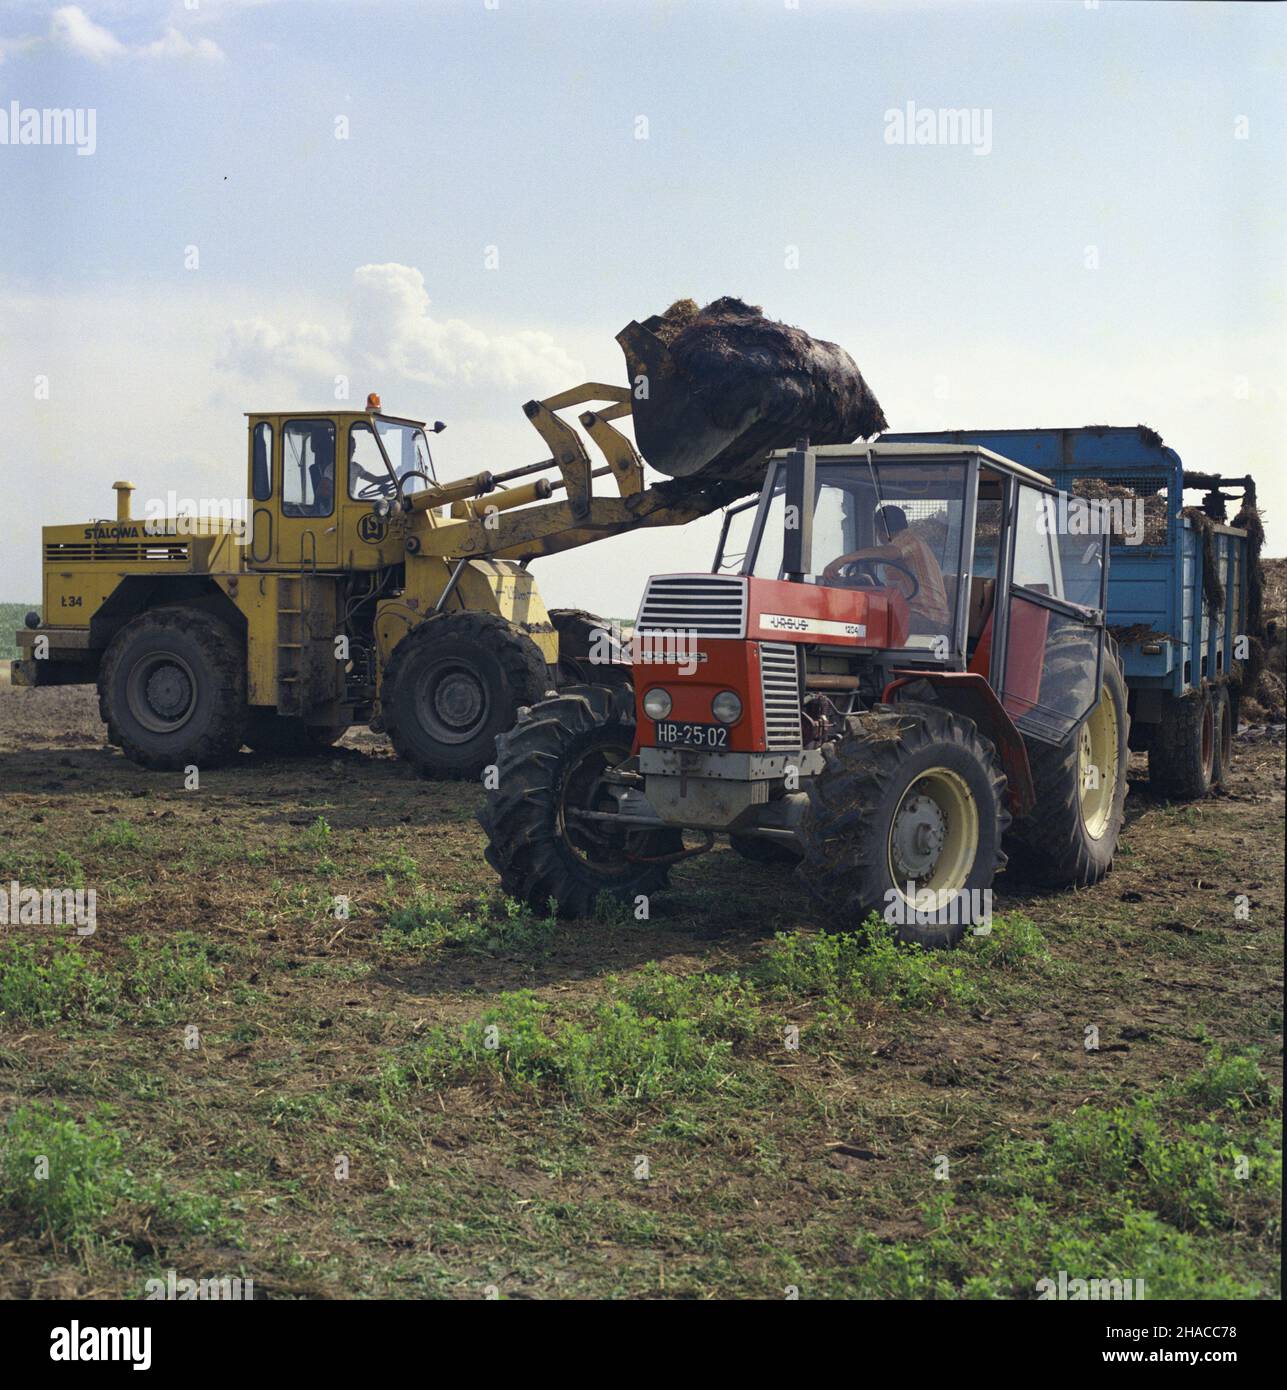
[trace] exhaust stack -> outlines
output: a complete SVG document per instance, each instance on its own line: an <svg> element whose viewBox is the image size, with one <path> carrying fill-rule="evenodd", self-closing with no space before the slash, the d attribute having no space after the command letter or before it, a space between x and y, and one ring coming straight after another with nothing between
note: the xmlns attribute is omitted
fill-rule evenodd
<svg viewBox="0 0 1287 1390"><path fill-rule="evenodd" d="M132 483L124 481L116 481L112 486L117 495L116 520L122 522L131 520L131 498L134 487Z"/></svg>

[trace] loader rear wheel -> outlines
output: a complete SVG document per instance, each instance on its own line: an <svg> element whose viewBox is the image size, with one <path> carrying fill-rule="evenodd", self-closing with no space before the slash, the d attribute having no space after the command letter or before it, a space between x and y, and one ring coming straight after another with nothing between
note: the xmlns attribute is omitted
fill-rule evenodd
<svg viewBox="0 0 1287 1390"><path fill-rule="evenodd" d="M513 727L519 708L541 699L548 684L547 669L541 651L529 637L494 613L463 611L431 616L410 631L396 646L384 677L382 695L385 726L396 752L427 778L475 778L495 760L497 736Z"/></svg>
<svg viewBox="0 0 1287 1390"><path fill-rule="evenodd" d="M1151 788L1161 795L1176 800L1194 800L1203 798L1210 792L1215 771L1217 741L1214 704L1210 688L1205 686L1180 699L1169 699L1164 703L1162 719L1157 728L1149 754L1149 775Z"/></svg>
<svg viewBox="0 0 1287 1390"><path fill-rule="evenodd" d="M477 818L488 836L486 858L500 876L503 891L543 913L553 898L562 917L591 915L602 893L627 903L663 888L669 875L666 857L682 851L682 834L676 830L624 831L584 815L614 809L602 774L629 759L636 728L632 693L607 686L575 686L526 710L512 731L497 739L496 786L490 790Z"/></svg>
<svg viewBox="0 0 1287 1390"><path fill-rule="evenodd" d="M1128 695L1116 642L1108 638L1105 647L1099 699L1093 709L1061 745L1049 745L1026 739L1036 800L1032 812L1013 826L1016 868L1027 878L1046 886L1088 886L1101 880L1111 869L1124 816L1129 750Z"/></svg>
<svg viewBox="0 0 1287 1390"><path fill-rule="evenodd" d="M1004 802L1006 783L994 746L971 721L936 706L909 702L852 719L848 735L823 746L824 769L806 783L809 801L798 832L804 853L795 875L838 929L857 929L872 911L885 916L902 943L934 947L954 945L971 925L970 899L957 897L987 888L1006 860L1000 844L1010 818ZM917 921L931 907L938 920Z"/></svg>
<svg viewBox="0 0 1287 1390"><path fill-rule="evenodd" d="M250 714L244 737L245 744L255 752L275 756L297 756L323 752L333 746L347 730L347 725L329 726L310 726L300 718L279 716L276 712L253 709Z"/></svg>
<svg viewBox="0 0 1287 1390"><path fill-rule="evenodd" d="M559 638L558 672L560 685L592 684L630 687L632 679L631 668L612 633L612 625L606 620L584 610L566 609L552 609L549 616ZM621 664L603 661L604 648L623 657Z"/></svg>
<svg viewBox="0 0 1287 1390"><path fill-rule="evenodd" d="M110 739L135 763L158 770L213 766L233 756L242 746L248 711L245 646L226 624L202 611L174 607L153 610L133 619L118 632L103 657L98 683L100 716L107 725Z"/></svg>

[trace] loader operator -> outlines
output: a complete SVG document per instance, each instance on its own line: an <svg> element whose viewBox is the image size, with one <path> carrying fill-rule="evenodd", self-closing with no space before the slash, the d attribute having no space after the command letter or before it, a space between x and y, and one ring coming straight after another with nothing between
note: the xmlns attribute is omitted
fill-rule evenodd
<svg viewBox="0 0 1287 1390"><path fill-rule="evenodd" d="M949 632L951 620L942 570L930 546L909 529L906 515L902 508L886 502L873 513L874 535L887 537L887 543L851 552L832 560L823 571L824 581L843 584L851 567L863 571L860 562L867 562L867 574L884 560L892 566L885 572L884 582L899 590L907 599L912 621L912 632L939 634Z"/></svg>

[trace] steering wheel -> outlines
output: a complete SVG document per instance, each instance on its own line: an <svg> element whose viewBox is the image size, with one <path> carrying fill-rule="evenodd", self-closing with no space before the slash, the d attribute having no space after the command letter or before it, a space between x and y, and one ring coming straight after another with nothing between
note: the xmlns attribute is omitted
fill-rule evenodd
<svg viewBox="0 0 1287 1390"><path fill-rule="evenodd" d="M823 579L838 580L859 580L858 587L885 587L885 582L876 571L881 567L890 568L900 571L911 583L911 592L904 596L909 602L919 594L921 586L918 578L906 565L890 559L858 556L853 558L843 557L827 566ZM862 576L859 571L865 571L869 583L861 583Z"/></svg>

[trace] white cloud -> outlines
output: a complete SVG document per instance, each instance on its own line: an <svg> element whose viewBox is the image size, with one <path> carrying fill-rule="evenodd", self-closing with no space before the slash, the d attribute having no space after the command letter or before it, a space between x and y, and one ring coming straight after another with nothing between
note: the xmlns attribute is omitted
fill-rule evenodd
<svg viewBox="0 0 1287 1390"><path fill-rule="evenodd" d="M151 42L134 45L126 44L107 28L97 23L78 4L58 7L52 14L47 37L29 36L0 41L0 63L8 56L29 51L46 43L99 64L134 58L220 62L225 55L217 43L207 38L192 40L174 26L168 24L162 37Z"/></svg>
<svg viewBox="0 0 1287 1390"><path fill-rule="evenodd" d="M533 330L491 333L460 319L435 318L422 273L414 267L389 263L361 266L355 271L347 312L336 311L337 332L307 321L285 329L261 317L234 321L226 336L219 364L250 377L287 376L304 386L325 376L367 374L387 382L391 377L423 385L506 386L535 395L571 385L584 376L584 368L549 332Z"/></svg>
<svg viewBox="0 0 1287 1390"><path fill-rule="evenodd" d="M102 62L125 55L129 50L110 31L94 22L78 5L67 5L54 11L51 19L50 30L51 41L93 61Z"/></svg>
<svg viewBox="0 0 1287 1390"><path fill-rule="evenodd" d="M174 27L167 27L163 37L137 50L141 56L152 58L181 58L194 57L210 61L222 61L225 55L215 42L206 38L200 38L194 43Z"/></svg>

